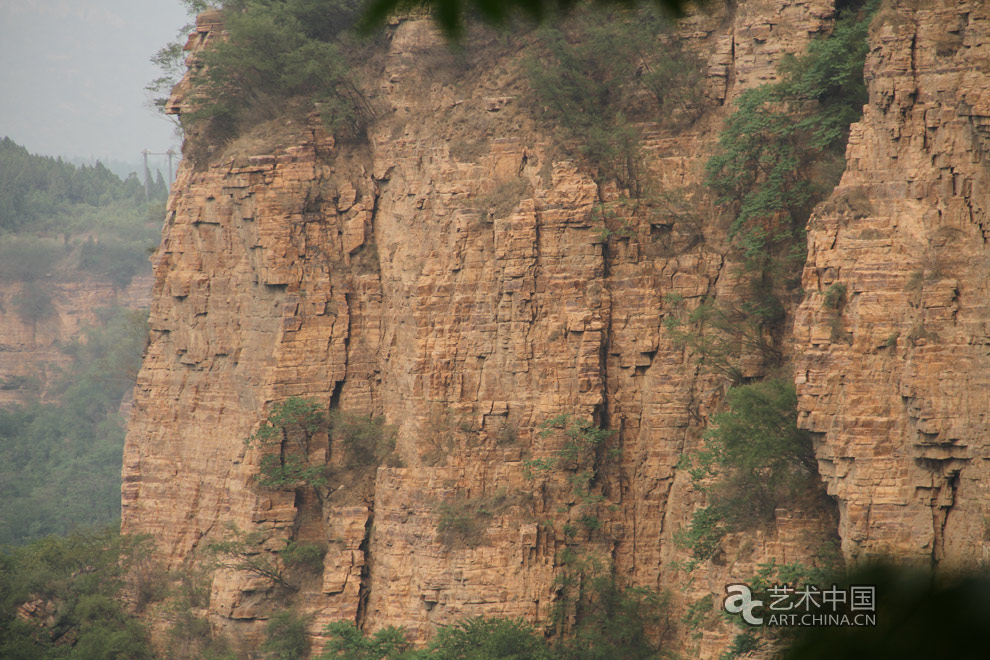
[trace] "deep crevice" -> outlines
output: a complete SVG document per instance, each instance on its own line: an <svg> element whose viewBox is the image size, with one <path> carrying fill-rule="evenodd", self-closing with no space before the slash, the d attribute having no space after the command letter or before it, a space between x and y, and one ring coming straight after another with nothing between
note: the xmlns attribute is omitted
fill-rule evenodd
<svg viewBox="0 0 990 660"><path fill-rule="evenodd" d="M368 508L368 517L365 526L365 533L359 548L364 558L360 576L357 608L355 618L355 626L363 631L367 612L367 605L370 594L371 541L374 519L374 506Z"/></svg>

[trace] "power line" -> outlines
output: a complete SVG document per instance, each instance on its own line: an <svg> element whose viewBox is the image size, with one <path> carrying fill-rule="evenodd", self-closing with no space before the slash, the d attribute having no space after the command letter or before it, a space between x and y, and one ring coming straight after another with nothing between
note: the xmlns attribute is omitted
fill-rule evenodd
<svg viewBox="0 0 990 660"><path fill-rule="evenodd" d="M145 187L146 201L150 201L150 171L148 165L148 155L164 156L168 156L168 184L171 185L173 181L173 158L178 153L171 147L167 152L153 152L146 149L141 151L143 157L144 167L144 183Z"/></svg>

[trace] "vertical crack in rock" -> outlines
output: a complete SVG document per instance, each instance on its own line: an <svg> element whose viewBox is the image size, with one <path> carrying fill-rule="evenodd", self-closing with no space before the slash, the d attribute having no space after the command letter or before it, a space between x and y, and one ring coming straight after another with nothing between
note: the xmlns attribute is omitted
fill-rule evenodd
<svg viewBox="0 0 990 660"><path fill-rule="evenodd" d="M360 574L360 584L358 592L355 624L359 629L364 630L367 607L371 587L370 583L373 560L371 553L371 536L373 532L374 518L374 508L370 508L365 526L364 537L358 549L364 554L364 562Z"/></svg>
<svg viewBox="0 0 990 660"><path fill-rule="evenodd" d="M808 558L816 550L804 541L814 524L787 520L744 551L741 542L726 549L732 559L691 584L666 566L687 556L672 540L700 503L677 459L700 445L700 424L717 398L718 379L698 371L657 320L668 292L693 302L708 294L733 297L723 231L713 218L704 242L671 251L643 236L599 251L589 219L599 191L576 162L557 158L550 131L526 110L527 84L517 76L519 49L481 36L470 75L426 72L444 46L425 18L403 19L392 27L383 66L368 88L388 111L370 128L369 145L337 144L314 117L279 144L239 142L229 145L230 160L198 172L184 163L170 206L177 210L156 269L153 342L141 372L128 439L124 528L155 535L173 565L185 560L204 529L217 533L220 515L247 530L292 523L296 512L280 493L258 493L249 486L259 466L242 445L268 402L309 395L337 409L382 415L399 427L399 447L411 467L380 467L369 501L331 508L322 523L332 542L323 569L322 592L308 592L303 613L313 616L312 632L331 619L353 619L368 631L401 624L422 642L440 625L479 615L538 620L547 616L556 574L555 554L562 541L533 519L552 515L558 502L527 500L491 517L477 547L446 547L437 534L437 502L535 489L520 476L527 453L554 450L535 436L538 423L564 412L596 419L621 433L619 511L609 512L609 552L627 584L670 587L677 608L701 597L704 585L744 578L769 557ZM644 149L662 186L697 185L704 159L739 89L773 79L782 54L798 52L830 20L832 5L824 0L774 0L741 4L727 17L692 16L682 31L698 51L718 50L710 82L726 88L693 134L651 132ZM218 577L210 616L257 642L273 604L248 593L240 576ZM465 417L466 434L429 465L423 457L427 405ZM504 194L506 182L519 184L516 198L497 200L498 212L479 217L478 200ZM804 369L814 384L847 366L820 368L824 347ZM731 632L707 632L702 655L716 656ZM934 323L947 308L933 287L927 309ZM486 420L506 420L512 427L504 440L489 431ZM449 148L464 137L484 136L482 148ZM299 211L317 204L327 210L317 223ZM970 299L961 293L959 323L966 322ZM488 103L493 88L507 90L498 104ZM822 393L805 389L801 405ZM975 98L973 116L989 114ZM910 223L915 207L899 208ZM963 475L959 498L972 485ZM946 521L946 540L958 514Z"/></svg>

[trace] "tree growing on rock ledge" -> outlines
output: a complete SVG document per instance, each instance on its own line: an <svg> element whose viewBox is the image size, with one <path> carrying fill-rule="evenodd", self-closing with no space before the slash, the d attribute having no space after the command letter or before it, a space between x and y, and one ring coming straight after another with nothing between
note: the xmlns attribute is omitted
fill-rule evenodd
<svg viewBox="0 0 990 660"><path fill-rule="evenodd" d="M294 397L272 405L269 415L256 432L245 441L248 447L257 447L264 452L261 458L259 473L255 478L259 487L275 490L291 490L299 488L311 488L321 500L327 495L328 482L325 461L314 465L309 461L316 435L327 433L327 416L316 400Z"/></svg>

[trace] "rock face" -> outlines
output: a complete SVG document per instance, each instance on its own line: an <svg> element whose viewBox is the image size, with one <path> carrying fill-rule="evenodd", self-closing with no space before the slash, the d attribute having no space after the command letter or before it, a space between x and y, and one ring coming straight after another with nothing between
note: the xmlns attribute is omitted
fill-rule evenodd
<svg viewBox="0 0 990 660"><path fill-rule="evenodd" d="M689 581L671 566L687 556L673 541L700 501L678 459L699 446L702 422L721 398L725 385L697 367L662 326L673 297L731 299L739 293L723 226L709 209L665 223L636 212L605 223L596 206L615 195L558 152L528 101L518 45L491 40L469 49L483 65L465 72L422 18L397 24L368 94L380 111L367 144L335 143L314 117L275 120L199 169L182 161L155 267L151 344L137 383L124 463L123 530L152 534L169 565L179 566L228 533L227 524L265 534L255 552L270 557L291 539L329 543L321 574L305 580L294 602L311 615L314 634L329 620L350 619L368 630L403 624L421 641L438 625L476 614L544 620L559 598L560 551L576 542L559 530L569 523L581 542L612 561L627 583L674 591L678 608L751 574L762 560L811 561L836 522L827 515L780 510L775 526L728 542L722 556ZM813 220L805 288L811 291L794 329L803 424L816 433L827 483L841 505L843 546L850 556L886 549L935 559L972 557L982 545L980 458L987 420L987 232L979 194L985 180L986 82L970 63L990 41L983 37L986 16L973 9L886 10L872 38L870 104L850 143L850 172ZM825 1L768 0L741 4L733 15L688 19L679 34L708 60L709 112L691 128L647 130L645 149L654 178L668 190L697 184L727 106L742 88L773 79L778 60L829 27L834 11ZM380 467L365 492L335 492L326 502L255 486L261 456L243 442L265 417L266 405L295 396L311 397L334 409L384 417L398 428L397 452L405 467ZM598 487L610 506L598 530L578 526L582 506L560 479L527 479L524 461L555 456L560 437L539 435L539 424L562 413L596 421L614 432L609 445L622 451L601 470ZM214 624L249 645L277 603L271 585L242 571L225 570L213 579L210 610ZM437 530L446 510L468 510L481 500L491 503L476 543L452 543ZM675 610L670 629L673 648L712 657L720 653L732 631L714 625L694 647ZM821 293L835 282L847 284L847 299L839 310L823 310ZM219 19L201 20L191 48L214 38ZM319 451L332 462L341 449L324 438ZM184 109L181 85L169 106Z"/></svg>
<svg viewBox="0 0 990 660"><path fill-rule="evenodd" d="M984 63L990 53L990 16L983 5L961 2L928 7L905 2L886 3L871 31L872 50L865 68L871 94L862 121L854 126L847 153L847 168L840 186L810 221L808 258L803 287L812 292L801 307L795 324L798 388L803 426L817 434L823 476L840 506L843 549L850 558L887 553L928 562L970 563L987 559L988 482L985 469L990 431L990 289L990 217L987 209L990 82ZM822 292L843 285L847 295L837 311L822 308Z"/></svg>
<svg viewBox="0 0 990 660"><path fill-rule="evenodd" d="M61 348L79 337L81 328L98 324L97 311L118 305L132 309L147 309L150 303L151 275L136 276L127 288L119 291L111 282L85 276L72 280L55 278L45 284L52 301L53 312L37 320L25 320L18 312L18 301L26 285L20 282L0 282L0 406L24 403L30 398L44 392L53 373L58 374L57 368L66 366L71 359Z"/></svg>

